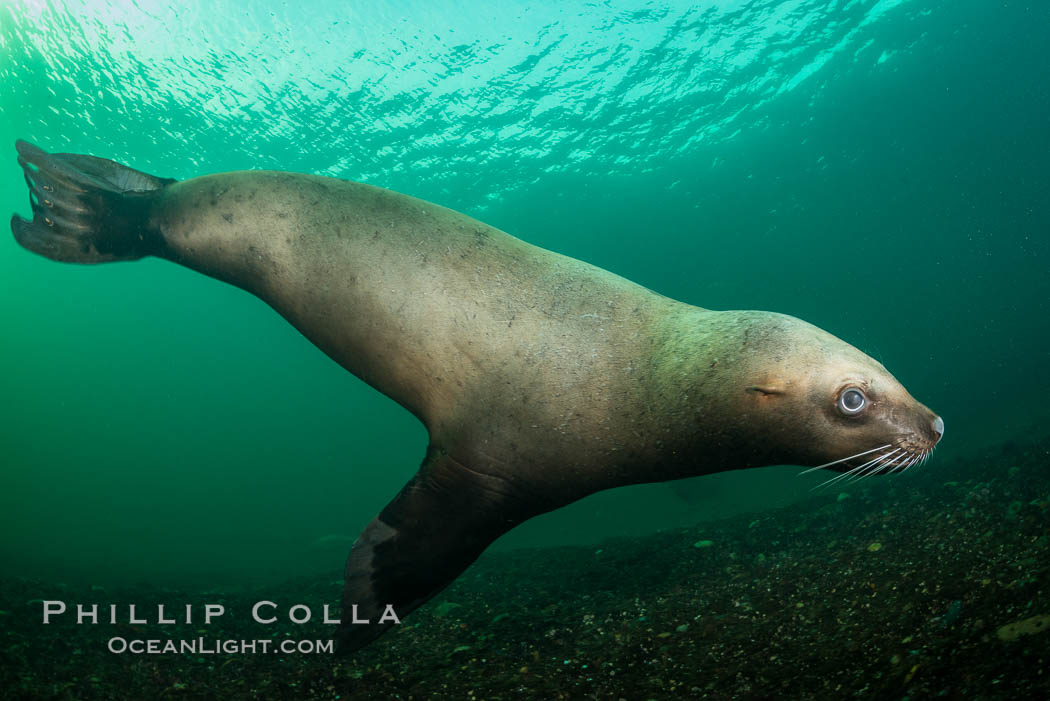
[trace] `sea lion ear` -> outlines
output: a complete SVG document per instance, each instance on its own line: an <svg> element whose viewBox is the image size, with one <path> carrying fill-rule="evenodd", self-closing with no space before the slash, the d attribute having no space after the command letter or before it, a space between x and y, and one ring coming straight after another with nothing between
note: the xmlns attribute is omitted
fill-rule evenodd
<svg viewBox="0 0 1050 701"><path fill-rule="evenodd" d="M773 371L764 371L751 378L753 383L745 388L749 393L753 393L759 397L781 395L786 394L791 384L791 380L780 373Z"/></svg>
<svg viewBox="0 0 1050 701"><path fill-rule="evenodd" d="M754 392L763 396L777 395L784 394L785 392L784 386L778 383L765 383L760 385L752 385L745 388L750 392Z"/></svg>
<svg viewBox="0 0 1050 701"><path fill-rule="evenodd" d="M468 469L443 451L432 446L420 470L370 524L353 545L347 564L341 611L341 622L336 634L337 654L348 654L368 644L448 585L471 564L492 541L540 510L523 510L518 500L511 497L508 481Z"/></svg>

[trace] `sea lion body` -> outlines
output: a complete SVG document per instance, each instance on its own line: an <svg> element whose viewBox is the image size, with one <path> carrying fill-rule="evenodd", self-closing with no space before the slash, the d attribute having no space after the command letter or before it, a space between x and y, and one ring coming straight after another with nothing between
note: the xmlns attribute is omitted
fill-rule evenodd
<svg viewBox="0 0 1050 701"><path fill-rule="evenodd" d="M470 455L473 466L503 479L544 485L568 501L609 486L670 479L726 469L709 450L690 450L712 430L696 431L698 403L723 427L714 406L722 396L715 380L733 369L739 343L729 331L761 312L712 312L674 301L595 266L526 243L465 215L404 195L358 183L277 172L246 172L203 177L166 187L151 224L164 233L164 257L238 285L267 301L337 362L414 413L427 426L433 444ZM711 388L706 398L682 390L688 383ZM653 466L650 472L638 472L638 463ZM696 382L702 371L711 381ZM739 446L732 467L739 467Z"/></svg>
<svg viewBox="0 0 1050 701"><path fill-rule="evenodd" d="M596 465L606 459L601 445L614 445L621 430L610 407L615 400L628 415L645 398L639 394L653 370L648 345L670 311L686 307L588 264L528 244L462 214L403 195L362 184L286 173L248 172L203 177L167 187L155 209L154 226L164 234L166 258L236 284L267 301L337 362L414 413L427 427L432 437L483 448L496 462L515 458L541 462L546 451L560 452L580 444L580 459Z"/></svg>
<svg viewBox="0 0 1050 701"><path fill-rule="evenodd" d="M913 399L882 365L832 335L792 317L767 312L706 310L677 302L594 266L528 244L458 212L376 187L329 178L268 171L225 173L179 182L155 178L109 161L71 154L47 154L21 141L18 149L34 199L34 221L12 220L13 233L23 246L59 261L98 262L159 256L234 284L262 298L341 365L407 408L427 426L431 442L421 470L360 536L349 557L343 603L369 615L392 605L403 616L452 581L491 541L523 520L609 487L764 465L836 463L869 473L904 469L925 457L944 431L941 419ZM390 625L343 626L339 630L344 651L361 647Z"/></svg>

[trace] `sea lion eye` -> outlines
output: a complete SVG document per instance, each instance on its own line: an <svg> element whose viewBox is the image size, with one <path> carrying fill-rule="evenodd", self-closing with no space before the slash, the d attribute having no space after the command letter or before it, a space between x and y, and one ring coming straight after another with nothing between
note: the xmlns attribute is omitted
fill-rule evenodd
<svg viewBox="0 0 1050 701"><path fill-rule="evenodd" d="M867 403L867 399L863 392L859 389L851 387L847 389L840 395L839 402L839 407L844 414L850 415L854 415L863 410Z"/></svg>

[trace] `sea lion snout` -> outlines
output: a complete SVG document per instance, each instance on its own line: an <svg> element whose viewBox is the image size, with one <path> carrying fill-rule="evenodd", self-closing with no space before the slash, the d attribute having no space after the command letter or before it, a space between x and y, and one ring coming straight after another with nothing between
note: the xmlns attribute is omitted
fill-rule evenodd
<svg viewBox="0 0 1050 701"><path fill-rule="evenodd" d="M909 427L907 431L910 435L902 442L920 451L930 451L939 443L944 432L944 423L942 418L923 404L915 402L915 407L909 408L906 414L908 418L905 425Z"/></svg>

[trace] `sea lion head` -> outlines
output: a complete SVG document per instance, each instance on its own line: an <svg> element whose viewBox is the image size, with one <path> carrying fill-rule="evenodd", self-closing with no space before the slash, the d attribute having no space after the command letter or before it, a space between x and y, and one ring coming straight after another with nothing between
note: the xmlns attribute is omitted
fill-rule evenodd
<svg viewBox="0 0 1050 701"><path fill-rule="evenodd" d="M748 320L748 365L744 401L750 404L748 413L759 426L771 462L817 466L864 476L902 471L925 461L944 433L944 420L912 397L899 381L879 362L831 334L801 320L781 314L757 313Z"/></svg>

